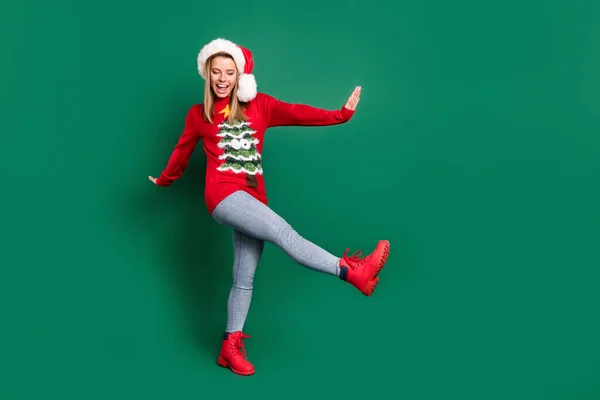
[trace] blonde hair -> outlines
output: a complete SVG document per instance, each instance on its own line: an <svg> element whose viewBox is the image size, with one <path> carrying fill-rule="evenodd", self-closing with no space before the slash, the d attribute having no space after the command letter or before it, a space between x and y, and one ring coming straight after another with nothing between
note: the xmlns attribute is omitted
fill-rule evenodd
<svg viewBox="0 0 600 400"><path fill-rule="evenodd" d="M212 119L214 115L214 106L215 94L212 89L210 81L212 60L218 56L226 57L233 60L233 57L229 53L219 52L208 58L205 64L205 77L206 75L204 90L204 108L203 106L205 120L213 124ZM236 82L231 92L229 105L230 111L228 118L228 123L233 124L237 121L247 121L248 119L244 112L246 107L246 103L240 101L237 96L238 88L238 84ZM238 79L240 73L236 68Z"/></svg>

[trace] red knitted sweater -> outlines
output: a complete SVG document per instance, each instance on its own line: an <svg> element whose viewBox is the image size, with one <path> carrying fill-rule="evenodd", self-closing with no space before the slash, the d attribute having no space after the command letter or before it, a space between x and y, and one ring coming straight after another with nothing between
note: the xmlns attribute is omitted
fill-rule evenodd
<svg viewBox="0 0 600 400"><path fill-rule="evenodd" d="M243 190L265 204L268 204L262 166L262 152L266 130L271 127L282 126L321 126L341 124L350 120L355 112L344 107L338 110L326 110L302 104L291 104L276 99L266 94L259 92L254 100L248 103L245 112L249 120L230 125L225 121L229 111L229 98L221 99L217 98L215 102L213 124L205 121L203 115L203 104L195 104L188 110L183 131L164 169L155 183L160 186L169 186L182 175L188 164L189 159L199 140L202 140L207 160L205 192L205 201L208 210L211 214L220 201L235 191Z"/></svg>

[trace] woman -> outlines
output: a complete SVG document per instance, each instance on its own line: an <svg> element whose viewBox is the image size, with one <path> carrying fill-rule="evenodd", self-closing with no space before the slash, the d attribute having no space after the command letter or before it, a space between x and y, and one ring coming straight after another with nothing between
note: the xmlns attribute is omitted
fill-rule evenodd
<svg viewBox="0 0 600 400"><path fill-rule="evenodd" d="M340 110L329 111L305 105L285 103L263 93L257 93L257 85L252 71L253 65L252 52L225 39L216 39L204 46L197 57L199 73L205 80L204 103L191 106L187 114L183 131L171 155L166 167L158 178L149 177L157 186L168 186L182 175L198 141L202 140L207 159L205 201L209 212L218 223L232 228L234 250L233 283L228 300L228 317L218 361L219 365L230 368L235 374L248 375L254 374L254 367L246 358L242 339L250 337L242 332L251 301L254 275L266 241L278 246L300 265L336 277L351 284L367 296L371 295L379 280L378 274L386 262L390 247L389 241L380 241L373 253L362 259L360 251L348 257L348 249L342 257L337 257L302 237L282 218L269 208L264 184L261 153L266 129L277 126L325 126L345 123L351 119L359 101L361 88L357 87Z"/></svg>

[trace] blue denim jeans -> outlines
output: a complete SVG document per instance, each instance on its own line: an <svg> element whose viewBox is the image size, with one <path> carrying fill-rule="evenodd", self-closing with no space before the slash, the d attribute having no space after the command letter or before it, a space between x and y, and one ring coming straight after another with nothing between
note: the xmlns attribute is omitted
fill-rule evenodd
<svg viewBox="0 0 600 400"><path fill-rule="evenodd" d="M233 283L228 300L228 309L227 332L242 331L248 312L252 295L254 275L264 248L264 243L269 242L278 246L297 263L310 269L335 276L339 276L339 270L340 258L333 255L299 235L292 226L270 208L244 191L237 191L220 202L214 210L212 216L219 224L231 227L233 231L234 260L233 267Z"/></svg>

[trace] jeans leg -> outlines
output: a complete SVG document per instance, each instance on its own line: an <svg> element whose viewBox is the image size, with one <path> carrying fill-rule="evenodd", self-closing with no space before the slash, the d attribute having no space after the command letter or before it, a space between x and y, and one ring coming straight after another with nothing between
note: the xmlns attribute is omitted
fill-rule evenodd
<svg viewBox="0 0 600 400"><path fill-rule="evenodd" d="M213 212L213 216L216 221L223 225L229 226L249 236L275 244L299 264L313 270L336 276L339 276L339 264L340 258L335 256L299 235L290 224L268 207L244 191L239 191L232 194L219 203Z"/></svg>
<svg viewBox="0 0 600 400"><path fill-rule="evenodd" d="M253 282L256 269L264 248L264 241L254 238L234 229L233 234L234 257L233 268L233 281L228 300L228 314L226 332L242 331L248 312L251 302L253 287Z"/></svg>

